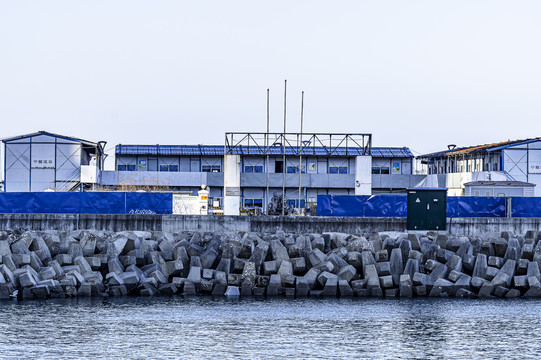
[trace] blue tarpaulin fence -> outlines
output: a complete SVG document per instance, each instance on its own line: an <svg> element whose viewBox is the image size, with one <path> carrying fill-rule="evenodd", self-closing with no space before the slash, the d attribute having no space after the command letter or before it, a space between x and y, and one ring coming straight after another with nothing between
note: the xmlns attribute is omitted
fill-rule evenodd
<svg viewBox="0 0 541 360"><path fill-rule="evenodd" d="M140 193L118 192L41 192L33 192L31 193L0 193L0 213L47 213L92 214L172 214L172 193Z"/></svg>
<svg viewBox="0 0 541 360"><path fill-rule="evenodd" d="M318 216L346 216L369 217L407 217L407 196L403 195L393 196L382 195L370 196L356 196L318 195L317 212ZM447 217L506 217L508 212L506 204L508 199L504 197L447 197ZM516 197L511 199L511 217L541 217L541 197Z"/></svg>

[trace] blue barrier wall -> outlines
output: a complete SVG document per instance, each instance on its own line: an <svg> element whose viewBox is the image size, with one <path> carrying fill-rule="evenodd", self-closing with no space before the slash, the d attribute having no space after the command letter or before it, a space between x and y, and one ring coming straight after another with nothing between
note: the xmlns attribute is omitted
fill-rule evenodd
<svg viewBox="0 0 541 360"><path fill-rule="evenodd" d="M0 193L0 213L18 213L93 214L172 214L172 193L135 193L113 192L36 192L30 193L27 192L23 193Z"/></svg>
<svg viewBox="0 0 541 360"><path fill-rule="evenodd" d="M541 217L541 197L518 197L516 198L512 198L511 203L511 217Z"/></svg>
<svg viewBox="0 0 541 360"><path fill-rule="evenodd" d="M348 196L318 195L317 214L320 216L346 216L369 217L407 217L407 196L402 195L396 196L388 196L384 195L372 196ZM478 217L490 217L501 218L507 216L507 208L506 206L507 198L503 197L447 197L447 217L459 217L463 218ZM511 217L541 217L541 198L512 198L511 203Z"/></svg>

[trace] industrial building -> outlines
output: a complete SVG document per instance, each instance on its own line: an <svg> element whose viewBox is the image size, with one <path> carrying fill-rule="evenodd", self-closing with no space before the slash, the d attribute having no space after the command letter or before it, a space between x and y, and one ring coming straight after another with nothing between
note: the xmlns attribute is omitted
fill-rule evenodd
<svg viewBox="0 0 541 360"><path fill-rule="evenodd" d="M225 145L117 145L115 152L115 171L102 173L102 185L117 188L132 186L143 189L153 187L195 193L203 183L209 187L211 197L225 197L227 193L227 158L234 157L235 167L234 174L238 173L238 185L229 188L238 188L239 205L245 208L265 208L272 193L284 194L293 207L299 207L299 188L300 192L300 206L304 207L308 203L315 203L318 195L323 194L346 195L359 193L361 187L365 187L362 194L391 193L402 193L422 180L425 176L412 174L413 153L407 148L371 147L371 134L307 134L227 133Z"/></svg>
<svg viewBox="0 0 541 360"><path fill-rule="evenodd" d="M100 172L103 168L104 154L103 150L104 142L97 143L77 138L59 135L43 131L35 133L3 139L3 176L4 182L3 191L8 192L73 191L81 191L93 189L98 185Z"/></svg>
<svg viewBox="0 0 541 360"><path fill-rule="evenodd" d="M508 141L490 144L457 148L451 144L447 150L420 156L421 161L427 165L428 174L422 186L431 187L441 187L448 188L448 194L452 196L466 195L465 190L465 184L471 182L488 181L515 182L530 183L535 185L534 196L541 196L541 138L533 138L531 139Z"/></svg>
<svg viewBox="0 0 541 360"><path fill-rule="evenodd" d="M36 133L3 139L4 151L4 192L15 192L117 190L132 191L170 191L188 194L196 194L204 184L210 192L208 197L223 200L222 207L229 203L230 208L260 209L264 211L273 193L284 194L290 206L302 208L317 201L317 195L324 194L340 195L405 193L406 189L414 186L423 179L425 175L412 174L413 155L408 148L384 147L372 147L372 134L227 133L225 145L117 145L115 151L115 170L104 171L104 142L95 142L41 131Z"/></svg>

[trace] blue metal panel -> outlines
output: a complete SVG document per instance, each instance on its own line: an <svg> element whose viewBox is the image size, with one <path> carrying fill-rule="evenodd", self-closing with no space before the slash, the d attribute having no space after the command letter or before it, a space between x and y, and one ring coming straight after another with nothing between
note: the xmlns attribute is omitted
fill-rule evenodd
<svg viewBox="0 0 541 360"><path fill-rule="evenodd" d="M172 193L126 193L126 214L172 214Z"/></svg>
<svg viewBox="0 0 541 360"><path fill-rule="evenodd" d="M331 195L332 216L355 216L360 217L364 216L363 205L363 196L335 195Z"/></svg>
<svg viewBox="0 0 541 360"><path fill-rule="evenodd" d="M317 215L320 216L332 216L332 212L331 199L332 195L318 195L317 198Z"/></svg>
<svg viewBox="0 0 541 360"><path fill-rule="evenodd" d="M115 149L115 154L120 155L154 155L158 154L162 155L183 156L193 156L220 155L224 154L224 146L216 145L121 145L117 145ZM363 148L348 148L346 154L346 148L343 147L337 148L311 147L307 147L302 150L303 155L315 155L326 156L331 152L336 155L341 156L355 156L363 154ZM411 158L414 156L408 148L372 148L372 156L379 157ZM262 147L244 145L233 148L232 153L240 155L246 154L257 155L261 155L265 153L265 149ZM282 154L282 147L277 146L269 148L269 154L277 155ZM298 147L285 147L286 155L295 155L298 151Z"/></svg>
<svg viewBox="0 0 541 360"><path fill-rule="evenodd" d="M364 203L364 216L369 217L407 217L407 196L366 196Z"/></svg>
<svg viewBox="0 0 541 360"><path fill-rule="evenodd" d="M74 213L76 214L80 212L79 199L80 193L66 192L38 192L34 193L35 203L34 213Z"/></svg>
<svg viewBox="0 0 541 360"><path fill-rule="evenodd" d="M458 217L506 217L506 198L502 197L458 197Z"/></svg>
<svg viewBox="0 0 541 360"><path fill-rule="evenodd" d="M461 197L447 197L447 217L459 217L459 198Z"/></svg>
<svg viewBox="0 0 541 360"><path fill-rule="evenodd" d="M80 193L80 214L125 214L125 193L109 192L86 192Z"/></svg>
<svg viewBox="0 0 541 360"><path fill-rule="evenodd" d="M10 193L0 193L0 213L33 213L35 206L35 199L33 193L25 192L14 192Z"/></svg>
<svg viewBox="0 0 541 360"><path fill-rule="evenodd" d="M541 197L514 197L511 201L511 209L512 217L524 217L528 218L535 217L541 217Z"/></svg>

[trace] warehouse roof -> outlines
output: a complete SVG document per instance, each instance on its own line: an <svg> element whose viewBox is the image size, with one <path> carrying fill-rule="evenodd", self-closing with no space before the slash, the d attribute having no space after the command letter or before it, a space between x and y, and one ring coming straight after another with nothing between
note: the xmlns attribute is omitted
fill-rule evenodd
<svg viewBox="0 0 541 360"><path fill-rule="evenodd" d="M458 148L455 148L443 151L431 153L419 156L419 158L435 158L451 156L464 155L485 152L490 152L513 146L531 143L533 142L540 141L541 137L537 137L539 138L535 138L520 140L510 140L502 142Z"/></svg>
<svg viewBox="0 0 541 360"><path fill-rule="evenodd" d="M43 135L52 137L60 139L62 139L79 142L87 144L93 146L97 146L98 144L97 143L82 139L78 138L61 135L52 133L45 131L38 131L38 132L12 137L5 138L1 139L3 143L21 140L34 137Z"/></svg>
<svg viewBox="0 0 541 360"><path fill-rule="evenodd" d="M160 155L165 156L169 155L174 156L223 156L225 150L223 145L126 145L120 144L116 146L115 155ZM396 158L412 158L413 155L409 148L381 147L372 147L371 152L373 157ZM364 154L364 148L342 147L332 149L332 156L352 156ZM264 149L254 146L238 146L231 150L234 154L265 155ZM328 156L331 149L322 147L304 147L302 156ZM270 148L270 155L282 155L281 147ZM286 155L290 155L297 154L296 148L286 146L285 151Z"/></svg>

